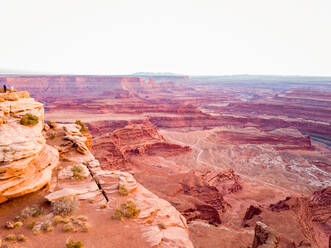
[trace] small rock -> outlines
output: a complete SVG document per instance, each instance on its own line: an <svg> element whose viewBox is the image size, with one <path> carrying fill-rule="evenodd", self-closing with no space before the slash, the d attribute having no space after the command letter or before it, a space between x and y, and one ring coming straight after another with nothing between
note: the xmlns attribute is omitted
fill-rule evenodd
<svg viewBox="0 0 331 248"><path fill-rule="evenodd" d="M15 228L13 223L8 221L5 223L5 228L8 229L14 229Z"/></svg>

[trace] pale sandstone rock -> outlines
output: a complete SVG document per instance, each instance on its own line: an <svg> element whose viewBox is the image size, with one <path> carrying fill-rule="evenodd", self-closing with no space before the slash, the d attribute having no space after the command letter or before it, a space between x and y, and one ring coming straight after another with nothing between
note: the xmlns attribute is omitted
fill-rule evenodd
<svg viewBox="0 0 331 248"><path fill-rule="evenodd" d="M83 192L78 190L77 190L69 188L70 189L62 189L51 193L45 196L46 199L51 202L57 200L61 198L68 197L73 197Z"/></svg>
<svg viewBox="0 0 331 248"><path fill-rule="evenodd" d="M86 166L82 164L79 164L75 165L69 166L61 170L58 174L58 178L61 179L65 179L67 178L72 179L74 175L72 170L74 166L79 166L81 169L82 170L81 175L83 178L87 178L90 174Z"/></svg>
<svg viewBox="0 0 331 248"><path fill-rule="evenodd" d="M77 151L83 154L87 154L89 151L85 143L85 142L87 138L85 137L74 136L67 134L64 139L72 142L73 146L76 147Z"/></svg>
<svg viewBox="0 0 331 248"><path fill-rule="evenodd" d="M137 206L141 211L138 217L132 220L143 224L144 238L150 243L151 247L157 246L158 247L168 248L172 247L193 248L193 245L189 238L187 224L185 218L168 202L158 197L139 184L130 173L119 171L105 171L101 169L98 160L92 160L87 165L102 188L107 196L111 204L119 195L118 190L118 185L126 185L129 192L129 199L135 202ZM161 224L163 228L159 228Z"/></svg>
<svg viewBox="0 0 331 248"><path fill-rule="evenodd" d="M58 151L54 148L47 145L45 139L42 134L44 123L44 113L43 104L37 102L29 96L27 92L17 92L8 94L12 97L17 97L18 99L14 101L7 101L5 96L1 96L6 100L0 103L0 111L7 124L0 125L0 203L8 200L12 198L21 196L38 190L50 183L53 169L58 164ZM26 126L19 124L20 117L26 113L31 113L38 116L39 120L38 124L31 126Z"/></svg>

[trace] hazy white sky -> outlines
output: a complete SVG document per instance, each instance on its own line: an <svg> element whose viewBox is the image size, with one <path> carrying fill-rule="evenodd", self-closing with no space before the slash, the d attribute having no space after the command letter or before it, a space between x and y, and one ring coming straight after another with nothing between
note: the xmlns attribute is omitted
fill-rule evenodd
<svg viewBox="0 0 331 248"><path fill-rule="evenodd" d="M91 74L127 74L137 72L169 72L189 74L264 74L331 75L331 0L156 0L11 0L0 0L0 73L13 72Z"/></svg>

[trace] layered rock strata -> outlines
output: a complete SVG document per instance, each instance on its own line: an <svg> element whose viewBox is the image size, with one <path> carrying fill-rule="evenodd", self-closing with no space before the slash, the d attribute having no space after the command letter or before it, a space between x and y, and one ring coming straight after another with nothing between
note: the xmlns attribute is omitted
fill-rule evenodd
<svg viewBox="0 0 331 248"><path fill-rule="evenodd" d="M10 93L4 93L0 94L0 116L2 119L2 123L0 126L0 203L4 202L12 198L21 196L38 190L44 186L50 183L53 169L58 164L58 154L57 150L47 145L45 139L42 134L44 123L44 113L43 104L37 102L32 98L30 98L28 92L14 92ZM38 117L38 123L33 126L25 126L20 123L21 117L28 113L32 114Z"/></svg>
<svg viewBox="0 0 331 248"><path fill-rule="evenodd" d="M85 147L86 137L79 132L79 126L72 124L59 124L54 128L48 130L48 134L53 133L56 138L48 142L54 145L66 141L68 136L75 137L75 142L66 142L61 145L57 145L62 157L66 162L61 165L58 169L58 173L55 175L50 188L50 194L45 196L48 201L53 201L63 197L75 197L81 200L91 201L95 204L104 205L105 207L104 211L108 211L110 217L122 203L129 201L133 201L140 210L140 214L132 220L141 226L144 240L152 247L193 247L188 234L188 229L185 218L168 202L158 197L140 185L130 173L118 171L110 171L102 170L99 161L97 161L87 148L83 154L80 147L74 144L79 144ZM73 167L80 166L80 178L76 180L73 171ZM121 188L125 190L125 194L121 194L119 190Z"/></svg>

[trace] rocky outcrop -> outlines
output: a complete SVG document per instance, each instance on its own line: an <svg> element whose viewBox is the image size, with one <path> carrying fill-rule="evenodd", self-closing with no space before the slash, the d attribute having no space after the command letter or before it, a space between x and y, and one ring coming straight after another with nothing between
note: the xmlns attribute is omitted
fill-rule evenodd
<svg viewBox="0 0 331 248"><path fill-rule="evenodd" d="M99 159L101 164L107 168L117 168L115 169L125 168L129 156L134 156L146 154L152 155L156 153L171 156L191 151L191 147L185 146L185 147L175 144L168 143L163 136L159 134L155 127L149 121L144 121L140 123L130 123L122 128L117 129L110 133L96 137L93 141L93 149L95 156Z"/></svg>
<svg viewBox="0 0 331 248"><path fill-rule="evenodd" d="M298 220L303 228L305 232L305 236L308 237L311 242L316 244L317 247L322 248L327 248L331 234L331 187L327 187L327 188L314 192L311 197L289 197L276 203L270 205L270 209L275 212L291 211L297 216Z"/></svg>
<svg viewBox="0 0 331 248"><path fill-rule="evenodd" d="M0 126L0 203L8 200L12 198L21 196L38 190L44 186L50 183L53 169L58 164L58 154L57 150L50 146L46 145L45 139L42 134L44 117L44 110L42 104L29 97L28 92L11 92L13 93L0 94L0 108L1 115L5 123ZM20 122L21 117L28 113L38 116L39 122L33 126L23 126Z"/></svg>
<svg viewBox="0 0 331 248"><path fill-rule="evenodd" d="M297 212L301 222L305 228L306 234L312 238L320 248L327 248L331 234L331 187L327 187L327 188L314 192L310 198L298 198L298 205L293 210Z"/></svg>
<svg viewBox="0 0 331 248"><path fill-rule="evenodd" d="M123 203L130 201L134 202L140 211L139 215L130 221L134 222L140 227L143 238L150 247L161 247L165 248L176 247L193 247L192 243L189 238L188 229L185 218L168 202L158 197L146 189L136 181L132 174L126 172L113 170L103 170L100 166L99 161L95 159L88 149L83 153L78 149L78 146L73 145L72 141L63 143L62 142L68 140L68 136L75 137L76 144L83 144L86 138L85 135L81 134L77 126L72 124L57 124L56 126L48 130L47 133L53 133L56 138L47 140L49 144L56 145L61 151L61 155L66 162L62 163L50 187L50 193L44 197L49 201L52 202L65 197L74 197L83 202L86 201L91 202L86 210L88 213L93 204L97 204L108 213L107 216L114 215L115 210ZM73 172L73 167L80 167L79 172L78 179ZM153 133L149 129L151 136L161 138L158 133ZM119 138L117 141L128 142L127 138L123 140ZM111 221L107 219L102 221ZM59 146L60 142L63 146Z"/></svg>
<svg viewBox="0 0 331 248"><path fill-rule="evenodd" d="M271 229L268 226L261 222L257 222L256 225L255 230L255 234L253 243L252 248L278 248L279 246L280 237Z"/></svg>
<svg viewBox="0 0 331 248"><path fill-rule="evenodd" d="M87 166L102 189L109 202L109 206L114 206L113 203L117 201L119 197L119 192L118 190L120 186L126 188L128 196L124 198L122 196L122 203L127 199L132 200L140 210L140 215L133 220L144 225L143 228L144 236L148 242L153 247L185 247L189 248L193 246L188 236L188 229L185 218L170 204L166 201L158 197L146 189L136 181L132 175L126 172L116 171L108 171L102 170L98 161L94 160L88 163Z"/></svg>

